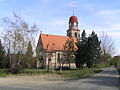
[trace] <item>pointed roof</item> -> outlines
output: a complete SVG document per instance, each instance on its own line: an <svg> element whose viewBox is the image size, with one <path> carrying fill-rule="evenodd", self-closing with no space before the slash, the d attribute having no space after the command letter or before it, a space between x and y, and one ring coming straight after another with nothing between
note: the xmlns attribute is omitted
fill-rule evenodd
<svg viewBox="0 0 120 90"><path fill-rule="evenodd" d="M43 47L45 51L53 51L60 50L64 50L64 46L66 42L66 40L70 39L70 37L64 36L52 35L44 34L40 34L40 38L42 41ZM73 37L74 42L76 43L77 42L77 38ZM75 44L75 46L75 51L77 48Z"/></svg>

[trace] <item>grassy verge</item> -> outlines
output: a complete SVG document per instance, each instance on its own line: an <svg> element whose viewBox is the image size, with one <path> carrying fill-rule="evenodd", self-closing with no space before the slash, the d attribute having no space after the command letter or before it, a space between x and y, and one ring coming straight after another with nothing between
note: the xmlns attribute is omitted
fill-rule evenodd
<svg viewBox="0 0 120 90"><path fill-rule="evenodd" d="M85 68L83 69L69 70L63 70L62 72L58 71L52 71L54 72L50 71L51 72L45 71L38 71L40 70L36 71L38 70L24 69L21 74L16 74L19 75L44 75L53 74L57 76L58 76L62 77L60 78L65 80L68 79L78 79L88 77L101 72L103 71L100 69L95 69L89 68L91 69L87 68ZM54 80L54 77L53 78Z"/></svg>
<svg viewBox="0 0 120 90"><path fill-rule="evenodd" d="M27 75L31 76L34 75L48 75L49 77L49 73L51 76L51 74L56 76L60 76L62 80L63 80L78 79L88 77L96 74L102 72L102 70L101 69L97 69L93 68L95 69L91 68L86 68L82 69L70 70L63 70L62 72L58 71L53 71L47 72L49 71L36 70L26 69L22 70L22 73L21 74L17 74L17 76L24 75L22 76ZM55 80L57 80L56 77ZM54 76L53 79L54 81Z"/></svg>
<svg viewBox="0 0 120 90"><path fill-rule="evenodd" d="M58 71L49 71L49 72L44 69L26 69L22 70L20 74L13 74L16 76L26 76L41 75L45 75L50 76L48 75L52 76L53 75L52 79L53 78L54 81L54 74L57 78L57 76L61 77L62 80L74 79L78 79L88 77L101 72L103 71L100 69L85 68L83 69L69 70L64 70L66 71L63 70L62 72ZM9 75L7 74L6 74L4 69L0 69L0 77L3 77ZM60 79L59 77L58 79Z"/></svg>
<svg viewBox="0 0 120 90"><path fill-rule="evenodd" d="M110 66L110 64L108 63L99 63L101 64L97 64L96 67L97 68L105 68Z"/></svg>
<svg viewBox="0 0 120 90"><path fill-rule="evenodd" d="M0 69L0 77L4 77L8 74L5 73L5 69Z"/></svg>
<svg viewBox="0 0 120 90"><path fill-rule="evenodd" d="M63 71L61 74L64 79L78 79L88 77L101 72L103 71L99 69L90 69L86 68L86 69L75 70L71 71Z"/></svg>

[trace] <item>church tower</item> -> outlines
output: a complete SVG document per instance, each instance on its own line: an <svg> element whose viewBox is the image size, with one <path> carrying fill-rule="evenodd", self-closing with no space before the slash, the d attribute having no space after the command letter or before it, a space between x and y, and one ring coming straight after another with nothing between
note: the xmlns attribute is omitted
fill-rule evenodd
<svg viewBox="0 0 120 90"><path fill-rule="evenodd" d="M78 28L78 18L77 17L73 15L73 17L72 15L69 19L69 29L67 31L67 36L71 37L75 37L79 39L80 37L80 30Z"/></svg>

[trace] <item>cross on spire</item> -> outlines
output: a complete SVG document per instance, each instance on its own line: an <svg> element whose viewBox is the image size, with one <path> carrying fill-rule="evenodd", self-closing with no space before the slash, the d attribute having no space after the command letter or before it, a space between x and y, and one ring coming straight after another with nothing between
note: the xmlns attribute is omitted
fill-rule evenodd
<svg viewBox="0 0 120 90"><path fill-rule="evenodd" d="M73 17L74 15L74 9L73 11Z"/></svg>

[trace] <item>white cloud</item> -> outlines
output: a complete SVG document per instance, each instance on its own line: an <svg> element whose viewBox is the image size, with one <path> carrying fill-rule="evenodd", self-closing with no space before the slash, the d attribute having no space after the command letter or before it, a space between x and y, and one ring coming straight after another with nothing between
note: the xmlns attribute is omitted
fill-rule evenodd
<svg viewBox="0 0 120 90"><path fill-rule="evenodd" d="M94 9L92 5L88 3L86 3L80 6L84 8L84 9L88 9L89 10L94 11Z"/></svg>
<svg viewBox="0 0 120 90"><path fill-rule="evenodd" d="M98 14L103 15L112 15L119 14L120 13L120 9L115 10L117 9L113 10L105 10L98 12Z"/></svg>
<svg viewBox="0 0 120 90"><path fill-rule="evenodd" d="M112 37L120 37L120 32L108 32L107 34Z"/></svg>
<svg viewBox="0 0 120 90"><path fill-rule="evenodd" d="M78 7L80 3L76 1L71 1L73 2L70 2L66 5L69 7Z"/></svg>
<svg viewBox="0 0 120 90"><path fill-rule="evenodd" d="M95 13L95 15L99 17L102 21L101 24L103 24L97 27L95 27L95 30L100 33L100 32L104 31L106 33L114 39L116 40L117 43L119 41L115 39L117 38L118 39L120 39L119 37L120 35L120 20L119 22L120 14L120 9L110 9L108 10L103 10Z"/></svg>
<svg viewBox="0 0 120 90"><path fill-rule="evenodd" d="M108 19L116 19L120 17L120 9L111 9L109 10L103 10L95 13L96 16L102 17Z"/></svg>
<svg viewBox="0 0 120 90"><path fill-rule="evenodd" d="M67 29L68 25L66 22L67 22L66 19L63 19L57 18L52 20L45 22L47 23L42 24L43 28L41 29L43 29L43 33L53 34L54 33L56 35L65 35L66 31L68 28Z"/></svg>
<svg viewBox="0 0 120 90"><path fill-rule="evenodd" d="M112 23L108 25L105 27L101 27L103 28L96 27L95 30L100 31L110 32L111 30L111 32L115 31L113 32L120 31L120 23L115 23L117 24Z"/></svg>
<svg viewBox="0 0 120 90"><path fill-rule="evenodd" d="M89 3L86 2L86 3L75 1L71 1L73 2L69 2L67 5L67 7L73 7L71 8L76 7L80 7L80 9L92 10L93 11L94 10L93 6Z"/></svg>
<svg viewBox="0 0 120 90"><path fill-rule="evenodd" d="M46 24L46 25L52 27L57 27L62 26L66 24L66 20L59 19L55 19L51 21L48 21Z"/></svg>

